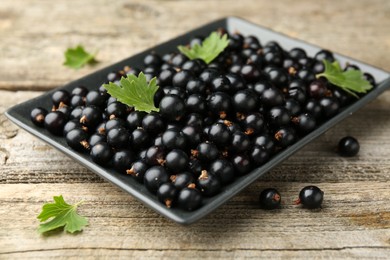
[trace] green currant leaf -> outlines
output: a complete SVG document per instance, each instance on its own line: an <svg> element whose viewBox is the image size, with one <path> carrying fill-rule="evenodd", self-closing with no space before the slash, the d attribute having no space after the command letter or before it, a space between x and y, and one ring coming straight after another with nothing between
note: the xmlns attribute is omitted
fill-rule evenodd
<svg viewBox="0 0 390 260"><path fill-rule="evenodd" d="M78 69L82 67L87 64L91 64L96 63L95 57L97 53L91 54L85 51L84 47L80 45L79 45L74 48L68 48L65 53L65 61L63 65L74 69Z"/></svg>
<svg viewBox="0 0 390 260"><path fill-rule="evenodd" d="M227 33L222 36L216 32L212 32L207 38L203 40L202 45L196 44L191 48L182 45L178 46L179 51L190 59L201 59L208 64L212 61L228 46L229 42L227 38Z"/></svg>
<svg viewBox="0 0 390 260"><path fill-rule="evenodd" d="M64 230L71 233L82 230L84 226L88 225L88 221L86 218L79 215L76 213L77 207L83 202L79 202L73 205L70 205L65 202L62 195L53 197L55 203L48 203L43 206L42 211L37 218L42 222L47 221L47 222L40 224L38 231L42 233L56 229L64 226ZM50 220L48 219L53 218Z"/></svg>
<svg viewBox="0 0 390 260"><path fill-rule="evenodd" d="M135 108L135 110L142 111L149 113L152 111L159 111L159 109L155 107L154 102L154 96L158 89L156 77L152 78L149 83L148 83L145 75L142 72L137 76L131 74L126 77L128 78L122 77L120 81L120 85L115 84L111 82L108 84L104 84L104 86L107 90L109 94L118 100L118 101Z"/></svg>
<svg viewBox="0 0 390 260"><path fill-rule="evenodd" d="M346 92L358 98L357 93L365 93L374 87L363 77L362 71L358 70L354 70L342 71L340 64L337 61L332 63L326 60L323 60L325 67L325 71L321 73L316 75L317 78L321 77L325 77L328 81L336 86L340 87L342 89Z"/></svg>

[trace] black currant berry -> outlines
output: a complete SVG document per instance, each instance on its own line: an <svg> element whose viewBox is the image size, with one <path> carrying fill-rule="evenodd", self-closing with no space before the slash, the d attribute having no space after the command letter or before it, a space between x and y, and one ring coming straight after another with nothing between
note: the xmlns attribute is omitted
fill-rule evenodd
<svg viewBox="0 0 390 260"><path fill-rule="evenodd" d="M177 201L178 208L189 211L193 211L199 208L202 204L202 196L199 190L192 188L183 188L179 193Z"/></svg>
<svg viewBox="0 0 390 260"><path fill-rule="evenodd" d="M90 145L88 142L89 137L87 133L85 131L80 128L75 128L67 133L65 137L67 144L73 149L80 152L85 151L90 149Z"/></svg>
<svg viewBox="0 0 390 260"><path fill-rule="evenodd" d="M255 145L257 146L254 146L250 154L250 157L256 166L258 166L262 165L268 161L270 156L270 152L264 147Z"/></svg>
<svg viewBox="0 0 390 260"><path fill-rule="evenodd" d="M61 112L57 111L54 111L49 113L45 116L44 123L44 127L51 133L55 135L62 136L63 134L63 129L67 121L67 119L66 115Z"/></svg>
<svg viewBox="0 0 390 260"><path fill-rule="evenodd" d="M183 100L178 96L174 95L165 95L160 102L159 107L161 115L165 118L171 121L178 121L184 116L185 112L185 104Z"/></svg>
<svg viewBox="0 0 390 260"><path fill-rule="evenodd" d="M150 165L164 165L165 163L165 152L163 148L159 146L152 146L147 149L145 157L145 162L146 162Z"/></svg>
<svg viewBox="0 0 390 260"><path fill-rule="evenodd" d="M221 123L218 123L211 125L208 131L208 139L215 144L220 147L223 147L228 144L231 138L231 136L230 132L228 128L225 124Z"/></svg>
<svg viewBox="0 0 390 260"><path fill-rule="evenodd" d="M142 121L142 125L143 129L149 133L153 134L157 134L162 132L164 130L165 126L164 120L163 119L160 114L155 112L151 112L143 117Z"/></svg>
<svg viewBox="0 0 390 260"><path fill-rule="evenodd" d="M80 122L81 123L86 126L90 128L93 128L97 126L102 120L102 113L100 109L98 107L94 106L88 106L84 108L81 115Z"/></svg>
<svg viewBox="0 0 390 260"><path fill-rule="evenodd" d="M165 147L169 150L174 149L180 149L184 150L186 147L187 141L185 136L181 131L174 129L167 129L162 135L162 142Z"/></svg>
<svg viewBox="0 0 390 260"><path fill-rule="evenodd" d="M237 131L233 133L232 136L230 144L230 148L232 151L233 152L242 152L246 151L250 148L251 144L251 141L248 135L241 131Z"/></svg>
<svg viewBox="0 0 390 260"><path fill-rule="evenodd" d="M157 193L157 197L160 202L164 204L167 208L171 208L172 206L175 202L178 192L178 190L173 183L164 183L158 188Z"/></svg>
<svg viewBox="0 0 390 260"><path fill-rule="evenodd" d="M208 173L217 177L218 177L222 184L226 184L230 183L234 180L235 176L235 170L233 164L227 160L223 159L218 159L214 161L210 164L210 165Z"/></svg>
<svg viewBox="0 0 390 260"><path fill-rule="evenodd" d="M247 89L245 90L241 90L237 92L236 93L233 97L233 104L236 111L236 112L247 113L254 111L258 105L258 99L256 93L251 90Z"/></svg>
<svg viewBox="0 0 390 260"><path fill-rule="evenodd" d="M264 189L260 194L259 198L260 208L270 210L280 208L281 200L281 196L279 192L276 189L272 188L266 188L268 189Z"/></svg>
<svg viewBox="0 0 390 260"><path fill-rule="evenodd" d="M216 159L219 155L219 151L216 145L212 143L202 142L204 143L200 143L197 147L196 150L192 150L192 155L197 158L201 161L204 162L210 162Z"/></svg>
<svg viewBox="0 0 390 260"><path fill-rule="evenodd" d="M358 140L351 136L346 136L339 141L338 146L338 153L342 156L351 157L357 155L360 149L360 146Z"/></svg>
<svg viewBox="0 0 390 260"><path fill-rule="evenodd" d="M154 193L156 193L158 189L163 183L167 183L169 181L169 177L164 167L160 166L153 166L146 171L144 177L144 184L146 188L150 191Z"/></svg>
<svg viewBox="0 0 390 260"><path fill-rule="evenodd" d="M172 171L179 172L185 170L188 166L189 159L187 155L184 151L178 149L174 149L167 154L165 159L166 167Z"/></svg>
<svg viewBox="0 0 390 260"><path fill-rule="evenodd" d="M122 149L124 150L120 150L114 153L112 160L113 164L113 166L117 171L121 173L125 173L127 171L126 170L130 169L130 168L132 164L135 160L135 155L131 150L127 149Z"/></svg>
<svg viewBox="0 0 390 260"><path fill-rule="evenodd" d="M131 136L127 129L122 127L118 127L120 128L114 128L108 131L107 134L107 143L111 146L115 148L122 148L129 147L131 139Z"/></svg>
<svg viewBox="0 0 390 260"><path fill-rule="evenodd" d="M126 173L134 177L138 182L143 183L145 173L148 169L149 167L145 161L141 160L136 160L138 161L133 162L130 169L126 169Z"/></svg>
<svg viewBox="0 0 390 260"><path fill-rule="evenodd" d="M295 204L301 204L306 208L311 209L320 208L323 201L324 193L321 189L316 186L306 186L300 191L299 195L299 199L295 201Z"/></svg>
<svg viewBox="0 0 390 260"><path fill-rule="evenodd" d="M90 155L91 159L96 163L103 166L107 164L111 159L113 154L112 153L111 147L106 143L104 142L100 142L91 148Z"/></svg>
<svg viewBox="0 0 390 260"><path fill-rule="evenodd" d="M69 105L70 103L71 96L69 92L65 90L56 90L52 95L52 101L54 106L57 107L62 103L62 104Z"/></svg>
<svg viewBox="0 0 390 260"><path fill-rule="evenodd" d="M33 109L30 114L31 121L36 125L43 128L44 124L45 117L48 113L49 112L45 109L41 107L37 107Z"/></svg>
<svg viewBox="0 0 390 260"><path fill-rule="evenodd" d="M220 192L221 188L221 183L219 179L214 175L209 173L205 170L203 170L197 181L197 185L204 196L208 196L206 197L212 196Z"/></svg>
<svg viewBox="0 0 390 260"><path fill-rule="evenodd" d="M287 127L283 127L276 131L274 135L276 142L280 147L285 148L288 146L292 145L295 142L296 138L296 134L293 128Z"/></svg>

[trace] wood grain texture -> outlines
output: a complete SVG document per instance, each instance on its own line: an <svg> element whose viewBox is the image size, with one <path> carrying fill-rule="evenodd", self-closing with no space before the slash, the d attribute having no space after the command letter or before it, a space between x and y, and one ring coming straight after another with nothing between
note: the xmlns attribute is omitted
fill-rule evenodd
<svg viewBox="0 0 390 260"><path fill-rule="evenodd" d="M390 2L386 0L358 0L351 0L331 2L323 0L312 3L302 0L275 1L271 3L265 0L245 0L238 2L233 0L195 1L197 0L170 1L156 0L152 1L122 0L112 3L106 0L84 1L73 0L52 2L41 0L3 0L0 6L0 88L13 90L20 89L47 89L56 87L139 52L210 21L232 15L241 17L255 23L340 53L365 61L370 64L390 70L390 55L384 55L390 49L390 17ZM97 66L85 68L75 71L62 66L64 50L81 43L90 51L99 50L97 58L101 61Z"/></svg>
<svg viewBox="0 0 390 260"><path fill-rule="evenodd" d="M302 0L288 1L243 0L239 2L230 0L223 1L167 0L142 1L122 0L113 2L105 0L86 1L2 0L0 6L0 214L0 259L39 259L44 258L83 259L110 258L165 259L202 258L206 259L273 258L289 258L387 259L390 254L390 190L388 186L390 179L390 112L390 91L385 93L311 143L205 218L190 226L181 226L164 218L122 191L11 123L4 115L4 111L11 106L42 94L44 90L53 88L115 62L209 21L229 15L240 16L253 22L355 58L390 71L390 17L390 2L386 0L306 1ZM60 193L70 202L85 201L78 211L88 217L90 224L83 232L75 235L54 232L46 236L37 234L38 221L36 217L44 204ZM62 66L64 49L82 42L88 49L99 49L99 65L73 71ZM316 184L326 193L323 209L311 211L292 204L300 189L309 184ZM282 194L282 209L270 212L259 209L256 203L261 189L275 186ZM349 158L339 157L334 150L339 139L346 135L353 135L360 141L361 151L357 157Z"/></svg>

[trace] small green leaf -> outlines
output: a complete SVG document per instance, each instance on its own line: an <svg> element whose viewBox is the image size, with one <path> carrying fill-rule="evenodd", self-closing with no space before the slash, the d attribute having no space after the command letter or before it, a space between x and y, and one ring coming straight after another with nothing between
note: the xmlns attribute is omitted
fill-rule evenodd
<svg viewBox="0 0 390 260"><path fill-rule="evenodd" d="M179 51L190 59L201 59L208 64L212 61L228 46L229 42L227 38L227 33L222 36L216 32L212 32L207 38L203 40L202 45L196 44L191 48L182 45L178 46Z"/></svg>
<svg viewBox="0 0 390 260"><path fill-rule="evenodd" d="M325 77L328 81L334 85L339 87L348 93L358 98L358 94L357 96L356 93L365 93L374 87L363 77L363 73L359 70L352 70L342 71L340 64L336 61L332 63L326 60L323 60L325 68L324 72L316 75L317 78L321 77Z"/></svg>
<svg viewBox="0 0 390 260"><path fill-rule="evenodd" d="M80 45L79 45L74 48L68 48L65 53L65 62L62 64L64 65L71 68L76 69L78 69L82 67L87 64L97 63L96 62L95 57L97 53L91 54L85 51L84 47Z"/></svg>
<svg viewBox="0 0 390 260"><path fill-rule="evenodd" d="M42 211L37 217L41 222L47 221L44 223L40 224L38 231L42 233L56 229L64 226L64 230L71 233L82 230L84 226L88 225L88 221L86 218L79 215L76 213L77 207L83 202L79 202L73 205L70 205L65 202L62 195L53 197L55 203L48 203L43 206ZM49 221L46 220L53 218Z"/></svg>
<svg viewBox="0 0 390 260"><path fill-rule="evenodd" d="M122 77L120 81L120 85L115 84L111 82L108 84L104 84L104 86L107 90L109 94L118 100L118 101L135 108L135 110L142 111L149 113L152 111L159 111L159 109L155 107L154 102L154 96L158 89L156 77L152 78L149 83L148 83L145 75L142 72L137 76L130 74L126 78Z"/></svg>

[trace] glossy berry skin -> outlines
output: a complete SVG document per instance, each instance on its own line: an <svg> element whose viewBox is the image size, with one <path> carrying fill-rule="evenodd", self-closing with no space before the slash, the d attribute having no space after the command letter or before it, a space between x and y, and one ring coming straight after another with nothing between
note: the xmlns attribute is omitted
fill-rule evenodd
<svg viewBox="0 0 390 260"><path fill-rule="evenodd" d="M135 178L138 182L143 183L145 173L148 169L149 167L144 160L137 160L136 161L132 163L131 167L128 169L126 169L126 173L130 175Z"/></svg>
<svg viewBox="0 0 390 260"><path fill-rule="evenodd" d="M157 193L157 197L160 202L164 204L167 208L171 208L174 203L175 203L178 192L178 190L173 183L164 183L158 188Z"/></svg>
<svg viewBox="0 0 390 260"><path fill-rule="evenodd" d="M102 118L102 113L100 109L98 107L94 106L88 106L84 108L81 115L80 122L81 123L86 126L91 128L95 127L101 122Z"/></svg>
<svg viewBox="0 0 390 260"><path fill-rule="evenodd" d="M276 189L272 188L266 188L268 189L264 189L260 194L259 199L260 208L270 210L280 208L281 200L281 196L279 192Z"/></svg>
<svg viewBox="0 0 390 260"><path fill-rule="evenodd" d="M218 159L214 161L210 164L210 165L208 173L215 176L220 180L223 185L226 184L230 183L234 180L235 176L235 170L233 165L230 161L223 159Z"/></svg>
<svg viewBox="0 0 390 260"><path fill-rule="evenodd" d="M262 165L267 162L270 156L270 153L265 147L261 146L254 146L250 154L250 157L256 166L258 166Z"/></svg>
<svg viewBox="0 0 390 260"><path fill-rule="evenodd" d="M188 70L181 70L178 72L173 76L172 83L173 86L176 87L183 89L185 89L186 86L189 80L190 80L193 78L193 74Z"/></svg>
<svg viewBox="0 0 390 260"><path fill-rule="evenodd" d="M96 163L103 166L108 164L111 159L113 154L112 153L111 147L106 143L104 142L100 142L91 148L90 155L91 159Z"/></svg>
<svg viewBox="0 0 390 260"><path fill-rule="evenodd" d="M338 146L338 152L341 156L350 157L357 155L360 149L360 146L358 140L351 136L346 136L339 141Z"/></svg>
<svg viewBox="0 0 390 260"><path fill-rule="evenodd" d="M197 187L199 188L203 195L209 197L215 195L220 192L221 188L221 183L219 179L214 175L209 173L205 170L203 170L197 181Z"/></svg>
<svg viewBox="0 0 390 260"><path fill-rule="evenodd" d="M48 113L49 112L45 109L41 107L37 107L33 109L30 114L31 121L36 125L43 128L44 124L45 117Z"/></svg>
<svg viewBox="0 0 390 260"><path fill-rule="evenodd" d="M92 105L99 107L103 107L105 105L106 101L106 100L105 96L100 93L99 91L93 90L91 91L89 91L85 98L85 102L87 106Z"/></svg>
<svg viewBox="0 0 390 260"><path fill-rule="evenodd" d="M108 131L107 134L107 143L111 146L115 148L121 148L128 147L130 144L131 136L127 129L122 127L118 127L120 128L114 128Z"/></svg>
<svg viewBox="0 0 390 260"><path fill-rule="evenodd" d="M216 145L212 143L211 143L204 142L199 144L194 152L197 158L201 161L205 162L209 162L215 160L219 155L219 151Z"/></svg>
<svg viewBox="0 0 390 260"><path fill-rule="evenodd" d="M194 180L195 181L192 173L185 171L186 172L182 172L175 175L171 175L170 178L175 187L179 190L194 184Z"/></svg>
<svg viewBox="0 0 390 260"><path fill-rule="evenodd" d="M283 93L279 89L275 87L272 87L265 90L264 91L261 96L261 103L266 107L272 107L282 105L284 104L284 98Z"/></svg>
<svg viewBox="0 0 390 260"><path fill-rule="evenodd" d="M237 154L239 155L235 155L232 159L232 163L235 169L236 174L238 175L242 175L246 174L251 170L253 166L250 160L246 155L242 154Z"/></svg>
<svg viewBox="0 0 390 260"><path fill-rule="evenodd" d="M102 142L106 142L106 136L101 134L95 134L91 135L88 141L88 143L89 143L91 147L95 146L96 144Z"/></svg>
<svg viewBox="0 0 390 260"><path fill-rule="evenodd" d="M123 149L114 153L113 157L112 158L113 167L119 172L121 173L125 173L128 168L129 170L132 164L135 160L135 155L131 150L127 149Z"/></svg>
<svg viewBox="0 0 390 260"><path fill-rule="evenodd" d="M145 157L145 161L150 165L164 165L165 163L165 158L164 160L165 154L165 153L164 149L160 146L152 146L147 149Z"/></svg>
<svg viewBox="0 0 390 260"><path fill-rule="evenodd" d="M52 95L52 101L54 106L57 107L62 103L66 105L69 105L71 96L69 92L65 90L56 90Z"/></svg>
<svg viewBox="0 0 390 260"><path fill-rule="evenodd" d="M320 99L319 103L321 107L322 111L322 114L324 118L329 118L337 114L340 108L340 107L339 103L337 99L333 97L325 97L321 99Z"/></svg>
<svg viewBox="0 0 390 260"><path fill-rule="evenodd" d="M242 152L246 151L250 148L251 144L251 141L248 135L241 131L236 131L232 136L230 144L230 147L233 152Z"/></svg>
<svg viewBox="0 0 390 260"><path fill-rule="evenodd" d="M49 113L45 116L44 123L44 127L51 133L59 136L63 135L63 129L67 121L67 119L66 115L61 112L57 111L54 111Z"/></svg>
<svg viewBox="0 0 390 260"><path fill-rule="evenodd" d="M133 111L127 116L126 121L126 126L131 130L133 130L137 128L142 126L142 122L143 118L148 114L142 111Z"/></svg>
<svg viewBox="0 0 390 260"><path fill-rule="evenodd" d="M87 133L80 128L75 128L67 133L65 137L67 144L73 149L77 151L84 151L89 150L90 146L88 142L89 137Z"/></svg>
<svg viewBox="0 0 390 260"><path fill-rule="evenodd" d="M185 102L186 111L189 113L195 113L204 114L206 111L207 104L205 100L202 95L196 94L191 94L193 95L189 95Z"/></svg>
<svg viewBox="0 0 390 260"><path fill-rule="evenodd" d="M275 146L276 146L275 142L273 138L267 134L257 136L254 140L254 145L262 146L263 147L271 154L275 151Z"/></svg>
<svg viewBox="0 0 390 260"><path fill-rule="evenodd" d="M247 115L243 121L241 122L242 126L245 131L245 134L249 135L261 133L260 132L264 129L265 125L265 121L263 117L260 113L252 113L248 115Z"/></svg>
<svg viewBox="0 0 390 260"><path fill-rule="evenodd" d="M316 127L316 121L314 117L307 113L303 114L301 114L295 117L293 117L291 121L296 125L296 129L297 129L299 133L305 134L310 132L314 130Z"/></svg>
<svg viewBox="0 0 390 260"><path fill-rule="evenodd" d="M141 128L137 128L131 133L131 137L132 143L135 148L141 149L146 147L151 141L149 135L145 130Z"/></svg>
<svg viewBox="0 0 390 260"><path fill-rule="evenodd" d="M245 90L241 90L237 92L236 93L233 97L233 104L236 112L248 113L255 110L258 104L258 101L257 96L254 91L247 89Z"/></svg>
<svg viewBox="0 0 390 260"><path fill-rule="evenodd" d="M78 86L76 87L71 91L71 95L75 95L86 96L89 91L88 90L85 86Z"/></svg>
<svg viewBox="0 0 390 260"><path fill-rule="evenodd" d="M299 199L294 203L298 204L302 204L303 207L310 209L320 208L323 201L324 193L321 189L316 186L306 186L301 190L299 194Z"/></svg>
<svg viewBox="0 0 390 260"><path fill-rule="evenodd" d="M284 127L282 128L281 128L275 132L274 137L276 141L277 145L281 146L279 147L285 148L291 145L295 142L296 137L296 133L293 128L289 127Z"/></svg>
<svg viewBox="0 0 390 260"><path fill-rule="evenodd" d="M177 200L177 204L179 208L185 210L189 211L193 211L199 208L202 204L202 196L200 191L196 189L190 188L183 188L179 193Z"/></svg>
<svg viewBox="0 0 390 260"><path fill-rule="evenodd" d="M169 150L174 149L182 149L182 150L186 148L187 141L185 136L182 132L175 129L167 129L162 135L162 142L164 146L165 147Z"/></svg>
<svg viewBox="0 0 390 260"><path fill-rule="evenodd" d="M83 129L86 132L88 129L79 122L79 120L73 120L75 119L68 121L65 125L63 129L63 133L65 137L66 135L66 134L72 130L79 128Z"/></svg>
<svg viewBox="0 0 390 260"><path fill-rule="evenodd" d="M231 135L229 130L227 126L222 123L217 123L212 125L211 125L208 131L208 139L215 144L220 147L223 147L228 144L231 138Z"/></svg>
<svg viewBox="0 0 390 260"><path fill-rule="evenodd" d="M144 184L146 188L150 191L154 193L156 193L158 189L163 183L167 183L169 181L169 177L167 172L164 167L160 166L153 166L146 171L144 177Z"/></svg>
<svg viewBox="0 0 390 260"><path fill-rule="evenodd" d="M184 151L177 149L173 149L173 150L169 152L166 156L165 160L166 166L167 168L173 171L178 172L182 171L186 169L188 165L189 159L187 155Z"/></svg>
<svg viewBox="0 0 390 260"><path fill-rule="evenodd" d="M232 101L231 96L223 92L213 92L209 97L207 101L208 108L210 112L211 112L215 115L220 117L221 118L225 118L227 114L231 111L232 107Z"/></svg>
<svg viewBox="0 0 390 260"><path fill-rule="evenodd" d="M178 96L174 95L165 95L161 100L159 106L160 112L163 117L171 121L177 121L181 119L184 116L185 112L185 104L183 100Z"/></svg>
<svg viewBox="0 0 390 260"><path fill-rule="evenodd" d="M107 107L105 111L109 119L114 118L126 118L128 114L128 106L120 102L116 101L111 103L107 106Z"/></svg>
<svg viewBox="0 0 390 260"><path fill-rule="evenodd" d="M161 133L163 130L165 126L164 120L163 119L160 114L155 112L151 112L143 117L142 121L142 125L143 129L149 133L154 134Z"/></svg>

